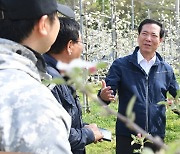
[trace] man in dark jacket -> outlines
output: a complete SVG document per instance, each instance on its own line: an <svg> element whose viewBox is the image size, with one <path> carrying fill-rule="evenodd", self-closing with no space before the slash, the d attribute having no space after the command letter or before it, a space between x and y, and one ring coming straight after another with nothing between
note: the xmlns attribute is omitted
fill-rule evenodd
<svg viewBox="0 0 180 154"><path fill-rule="evenodd" d="M69 139L71 147L73 154L84 154L85 152L85 146L91 143L95 142L99 140L103 137L96 124L94 124L84 125L83 121L82 120L82 115L81 106L77 94L76 96L76 91L73 87L66 85L56 85L52 90L52 92L56 98L63 106L70 115L72 119L72 123L70 133ZM60 27L61 27L57 38L55 42L52 46L48 53L44 55L45 60L48 66L48 72L55 78L59 77L62 78L61 71L56 68L57 61L60 61L64 63L69 63L74 59L79 58L83 49L83 46L80 33L80 28L78 23L73 19L63 18L64 17L60 18Z"/></svg>
<svg viewBox="0 0 180 154"><path fill-rule="evenodd" d="M174 97L176 96L176 92L179 88L177 83L175 77L172 67L164 61L161 57L156 51L158 47L162 41L164 33L162 26L159 22L151 19L146 19L142 21L138 29L138 42L139 46L135 48L133 54L116 60L113 63L106 78L102 83L102 88L99 93L99 97L108 104L113 101L117 89L118 91L119 101L119 105L118 112L125 115L128 103L132 96L135 95L136 97L136 101L133 110L136 114L135 123L152 135L155 136L157 135L164 139L165 133L165 126L166 122L165 111L165 105L158 105L157 103L161 101L166 101L167 91ZM132 142L131 134L136 134L126 127L124 123L117 119L116 126L116 154L131 154L136 146L131 146L131 140ZM156 146L152 144L148 144L154 151L158 150Z"/></svg>

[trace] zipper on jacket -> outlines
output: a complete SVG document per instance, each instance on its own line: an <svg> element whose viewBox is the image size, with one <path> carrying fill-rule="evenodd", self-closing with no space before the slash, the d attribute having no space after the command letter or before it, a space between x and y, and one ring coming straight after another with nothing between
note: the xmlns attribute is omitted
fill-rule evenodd
<svg viewBox="0 0 180 154"><path fill-rule="evenodd" d="M148 122L149 124L148 111L149 106L148 99L148 92L149 94L148 90L149 92L148 85L148 80L149 78L147 74L146 78L145 89L146 87L145 91L146 89L146 95L145 93L146 97L145 95L146 100L145 98L146 108L146 123L145 130L148 134Z"/></svg>

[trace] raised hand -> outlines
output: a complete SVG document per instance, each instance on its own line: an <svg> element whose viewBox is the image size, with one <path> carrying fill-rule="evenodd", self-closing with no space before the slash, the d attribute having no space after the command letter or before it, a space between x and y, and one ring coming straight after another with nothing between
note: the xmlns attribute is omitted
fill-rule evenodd
<svg viewBox="0 0 180 154"><path fill-rule="evenodd" d="M112 91L110 86L106 86L106 83L103 79L102 81L102 86L100 94L101 99L105 101L114 101L115 100L115 96L113 94L113 89Z"/></svg>

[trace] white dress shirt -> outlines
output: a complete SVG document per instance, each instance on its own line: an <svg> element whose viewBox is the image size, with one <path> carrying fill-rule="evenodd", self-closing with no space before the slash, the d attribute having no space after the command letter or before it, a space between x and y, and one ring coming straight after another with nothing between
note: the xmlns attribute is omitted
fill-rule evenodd
<svg viewBox="0 0 180 154"><path fill-rule="evenodd" d="M137 54L137 56L138 64L143 68L146 73L147 74L148 74L150 69L155 62L156 58L156 53L154 56L150 61L147 61L142 55L140 51L140 49Z"/></svg>

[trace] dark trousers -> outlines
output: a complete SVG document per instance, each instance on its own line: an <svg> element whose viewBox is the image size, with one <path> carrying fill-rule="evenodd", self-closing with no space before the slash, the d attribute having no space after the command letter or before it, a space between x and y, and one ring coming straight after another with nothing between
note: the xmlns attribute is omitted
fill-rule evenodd
<svg viewBox="0 0 180 154"><path fill-rule="evenodd" d="M116 154L133 154L134 149L140 149L140 146L142 145L136 144L131 145L132 138L131 137L121 136L116 136ZM160 150L157 146L152 143L147 142L146 144L145 142L145 147L149 147L150 148L155 152L159 150Z"/></svg>

